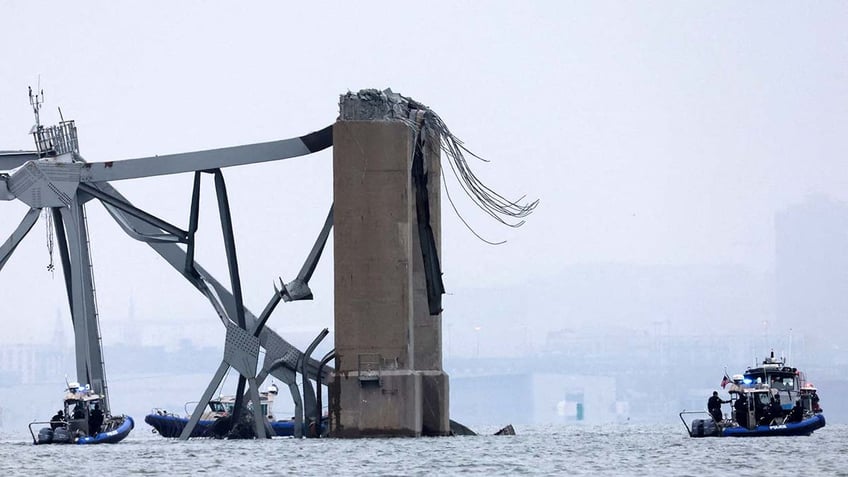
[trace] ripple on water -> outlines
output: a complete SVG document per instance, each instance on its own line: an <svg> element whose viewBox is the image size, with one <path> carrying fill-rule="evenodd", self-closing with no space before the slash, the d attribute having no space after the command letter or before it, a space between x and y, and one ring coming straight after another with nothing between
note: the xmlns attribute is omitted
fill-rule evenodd
<svg viewBox="0 0 848 477"><path fill-rule="evenodd" d="M118 445L76 446L34 446L22 437L0 439L0 472L4 475L197 475L273 475L280 474L350 476L398 475L603 475L748 476L763 475L767 469L770 476L848 475L848 432L848 427L830 425L809 437L781 437L746 439L716 438L692 439L687 437L681 426L612 425L608 426L556 426L516 427L518 435L412 439L322 440L277 439L265 441L227 441L205 440L181 442L141 433L134 434Z"/></svg>

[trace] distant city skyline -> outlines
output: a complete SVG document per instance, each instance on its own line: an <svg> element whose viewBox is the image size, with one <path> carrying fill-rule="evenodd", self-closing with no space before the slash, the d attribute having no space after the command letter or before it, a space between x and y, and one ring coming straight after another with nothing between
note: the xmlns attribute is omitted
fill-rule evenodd
<svg viewBox="0 0 848 477"><path fill-rule="evenodd" d="M451 417L469 425L542 424L577 424L575 405L581 403L585 424L620 422L674 423L680 409L701 409L712 390L726 391L719 386L723 373L736 374L758 363L769 353L768 344L773 345L777 357L787 357L791 366L797 366L819 387L830 424L848 423L848 405L837 398L848 391L848 360L796 337L792 344L786 335L767 342L736 334L679 336L622 333L603 336L587 331L570 333L533 355L513 357L455 357L444 360L451 379ZM104 351L111 360L107 370L114 399L141 424L141 418L155 406L182 414L185 403L197 400L221 356L217 346L196 347L188 343L180 348L134 344L108 345ZM19 345L0 348L0 409L6 421L0 420L0 430L23 432L25 422L55 407L55 395L72 366L62 365L62 355L71 358L70 346L63 351L46 345ZM285 413L292 407L288 394L281 393L277 413ZM9 397L22 393L38 389L38 398L24 402ZM233 393L234 380L227 380L220 393ZM655 386L663 386L665 399L657 403Z"/></svg>
<svg viewBox="0 0 848 477"><path fill-rule="evenodd" d="M823 303L827 315L848 314L848 308L839 298L848 284L848 268L834 265L848 261L842 238L848 239L848 204L823 195L816 195L777 213L775 238L794 245L776 248L775 270L759 272L737 265L679 265L612 263L591 263L567 266L556 275L533 278L521 284L499 287L449 289L446 299L445 354L455 353L474 340L478 355L482 336L484 355L490 354L492 331L514 337L518 331L525 351L538 348L541 342L538 331L551 332L582 329L592 323L615 324L610 330L642 330L655 333L660 327L671 335L716 334L729 330L759 334L781 334L810 332L792 322L819 323L823 317L811 315ZM158 327L170 333L167 339L173 342L185 339L197 344L214 342L223 331L218 319L209 309L175 319L170 314L152 314L148 309L138 315L136 301L145 301L131 289L122 310L119 306L105 315L104 336L110 340L128 341L136 329L143 325ZM25 339L14 339L14 334L3 335L0 342L19 343L32 342L47 343L58 332L70 343L72 334L66 300L60 293L52 319L45 328ZM278 311L281 329L309 335L321 329L289 318L286 313L298 315L302 305L324 313L330 320L332 307L320 298L312 303L298 303ZM475 310L489 306L493 295L497 296L497 312L478 318ZM491 316L510 322L506 327L486 322ZM560 326L550 326L549 315L559 315L563 320ZM804 281L816 286L793 285L804 272ZM841 327L832 328L831 336L842 336ZM803 302L814 300L805 312ZM181 337L173 336L173 330L181 330ZM797 303L786 309L785 303ZM811 241L803 237L820 237Z"/></svg>

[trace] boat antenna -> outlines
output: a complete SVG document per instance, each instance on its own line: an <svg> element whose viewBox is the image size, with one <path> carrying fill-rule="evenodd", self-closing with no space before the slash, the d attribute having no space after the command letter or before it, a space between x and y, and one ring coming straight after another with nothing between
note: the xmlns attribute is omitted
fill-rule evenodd
<svg viewBox="0 0 848 477"><path fill-rule="evenodd" d="M42 105L44 101L44 96L43 91L40 87L40 76L39 76L37 89L34 95L32 88L28 86L29 94L29 100L34 112L35 120L35 129L40 128L40 118L39 113Z"/></svg>
<svg viewBox="0 0 848 477"><path fill-rule="evenodd" d="M792 328L789 328L789 334L788 351L786 359L786 362L789 363L791 362L792 342Z"/></svg>
<svg viewBox="0 0 848 477"><path fill-rule="evenodd" d="M218 388L218 394L219 398L221 397L225 383L230 373L231 369L228 369Z"/></svg>

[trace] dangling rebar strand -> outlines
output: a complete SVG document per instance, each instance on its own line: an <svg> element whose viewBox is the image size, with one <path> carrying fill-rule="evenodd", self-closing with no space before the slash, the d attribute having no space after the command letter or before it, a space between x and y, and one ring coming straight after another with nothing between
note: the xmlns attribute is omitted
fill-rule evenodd
<svg viewBox="0 0 848 477"><path fill-rule="evenodd" d="M467 153L480 160L488 162L467 149L462 141L451 133L447 126L437 114L429 110L425 115L425 128L438 132L441 138L440 145L441 149L447 156L449 165L464 191L478 207L499 222L510 227L519 227L524 224L524 219L516 222L508 221L508 218L517 219L522 219L532 213L538 204L539 200L524 204L519 203L527 197L525 195L514 201L508 200L483 183L473 172L467 162L464 153Z"/></svg>
<svg viewBox="0 0 848 477"><path fill-rule="evenodd" d="M51 273L51 277L53 277L55 268L53 258L54 242L53 221L52 223L51 213L49 208L43 208L44 213L46 233L46 241L49 258L49 262L46 268Z"/></svg>
<svg viewBox="0 0 848 477"><path fill-rule="evenodd" d="M349 97L355 96L375 105L375 110L384 115L388 119L399 119L417 130L423 129L422 133L432 145L432 139L437 133L439 138L439 147L446 157L448 164L463 190L475 205L497 221L510 227L519 227L524 224L524 218L531 214L539 203L538 199L528 203L521 203L527 196L523 196L516 200L509 200L493 190L481 181L472 171L465 157L466 153L484 162L489 162L468 149L461 140L452 133L440 116L427 106L415 100L393 92L389 89L382 91L374 89L368 89L355 93L347 93ZM495 245L503 243L486 240L477 233L460 214L445 182L445 190L450 204L465 226L477 237L487 243ZM411 116L414 110L423 112L423 126Z"/></svg>

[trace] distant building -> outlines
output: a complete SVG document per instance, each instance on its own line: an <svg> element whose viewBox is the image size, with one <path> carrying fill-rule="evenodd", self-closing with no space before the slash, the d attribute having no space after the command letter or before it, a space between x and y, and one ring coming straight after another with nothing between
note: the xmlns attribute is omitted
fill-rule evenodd
<svg viewBox="0 0 848 477"><path fill-rule="evenodd" d="M570 375L558 373L501 373L491 370L466 375L459 373L451 376L451 415L464 424L493 426L506 424L527 425L578 423L598 424L625 421L629 416L627 402L616 401L616 379L604 376Z"/></svg>
<svg viewBox="0 0 848 477"><path fill-rule="evenodd" d="M73 352L66 342L66 338L63 330L61 313L57 310L55 323L50 343L31 343L3 344L0 348L0 387L33 383L62 381L67 372L68 364L74 364Z"/></svg>
<svg viewBox="0 0 848 477"><path fill-rule="evenodd" d="M812 196L803 203L789 207L777 214L775 223L776 233L776 278L777 328L803 334L807 339L808 351L827 353L831 359L848 356L848 263L848 204L823 196Z"/></svg>
<svg viewBox="0 0 848 477"><path fill-rule="evenodd" d="M64 348L50 345L40 345L19 344L15 345L5 345L0 348L0 385L29 384L46 380L51 381L61 381L66 372L65 360L69 357Z"/></svg>

